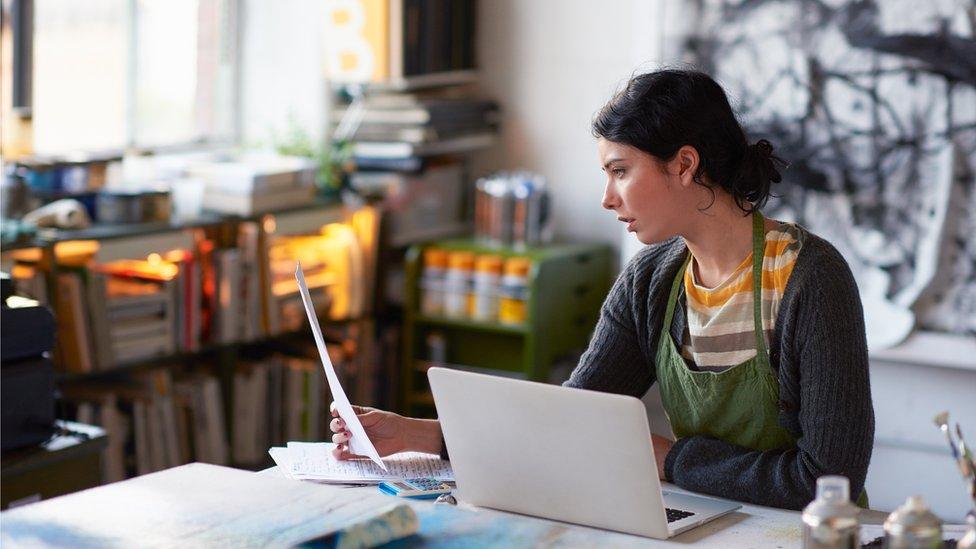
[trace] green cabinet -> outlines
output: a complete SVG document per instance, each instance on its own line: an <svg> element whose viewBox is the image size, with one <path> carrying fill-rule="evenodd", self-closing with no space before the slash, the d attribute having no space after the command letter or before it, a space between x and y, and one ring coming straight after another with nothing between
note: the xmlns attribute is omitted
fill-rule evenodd
<svg viewBox="0 0 976 549"><path fill-rule="evenodd" d="M518 250L483 245L473 240L463 239L434 242L410 248L406 258L406 279L402 379L402 412L417 416L434 416L433 400L427 382L426 370L434 364L545 382L549 381L550 367L563 357L585 349L599 315L599 310L611 284L612 250L607 244L556 244ZM527 320L521 324L507 324L420 314L423 253L426 248L437 248L449 251L470 251L475 253L528 258L531 263L528 279ZM444 360L433 361L429 349L435 340Z"/></svg>

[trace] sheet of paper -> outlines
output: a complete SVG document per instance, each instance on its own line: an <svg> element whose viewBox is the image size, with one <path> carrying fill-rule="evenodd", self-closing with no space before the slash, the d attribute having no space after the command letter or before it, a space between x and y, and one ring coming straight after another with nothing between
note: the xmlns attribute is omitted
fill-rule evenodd
<svg viewBox="0 0 976 549"><path fill-rule="evenodd" d="M294 479L291 475L291 465L288 454L288 449L284 447L273 447L269 449L269 453L275 463L284 477Z"/></svg>
<svg viewBox="0 0 976 549"><path fill-rule="evenodd" d="M386 467L353 410L349 401L339 381L325 344L300 263L296 261L296 270L295 274L304 306L327 378L332 396L339 414L345 423L352 436L348 444L350 451L354 454L368 457L385 471Z"/></svg>
<svg viewBox="0 0 976 549"><path fill-rule="evenodd" d="M272 456L279 465L288 467L287 475L294 479L321 480L335 482L374 482L410 478L430 477L445 481L454 481L453 472L448 461L442 460L439 456L414 452L406 452L395 454L383 459L387 469L382 469L372 462L364 459L346 460L338 460L333 457L332 450L336 445L330 443L289 442L287 448L271 448Z"/></svg>

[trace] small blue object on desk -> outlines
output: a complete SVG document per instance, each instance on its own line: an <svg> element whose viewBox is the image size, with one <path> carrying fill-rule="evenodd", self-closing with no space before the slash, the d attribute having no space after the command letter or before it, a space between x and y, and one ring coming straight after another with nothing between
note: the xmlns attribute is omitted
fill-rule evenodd
<svg viewBox="0 0 976 549"><path fill-rule="evenodd" d="M416 499L432 499L436 498L440 495L450 493L453 489L451 486L439 480L432 478L416 478L402 480L381 482L378 486L381 491L387 494L395 496Z"/></svg>

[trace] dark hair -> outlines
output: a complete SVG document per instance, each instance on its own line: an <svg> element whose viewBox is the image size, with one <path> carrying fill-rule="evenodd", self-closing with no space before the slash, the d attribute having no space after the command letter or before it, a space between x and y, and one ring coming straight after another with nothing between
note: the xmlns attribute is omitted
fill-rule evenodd
<svg viewBox="0 0 976 549"><path fill-rule="evenodd" d="M781 181L780 169L787 165L783 160L772 154L773 147L765 138L750 146L724 91L718 83L705 73L689 70L667 69L633 76L621 91L599 111L592 123L593 134L608 140L633 146L662 161L671 160L682 146L689 145L696 149L700 158L699 167L693 177L695 182L712 190L713 184L731 194L740 209L747 214L763 206L770 196L770 185Z"/></svg>

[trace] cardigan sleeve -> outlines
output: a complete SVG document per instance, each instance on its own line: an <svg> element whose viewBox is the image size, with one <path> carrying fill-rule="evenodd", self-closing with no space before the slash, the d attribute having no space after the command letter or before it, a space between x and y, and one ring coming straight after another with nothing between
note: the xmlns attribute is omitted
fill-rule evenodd
<svg viewBox="0 0 976 549"><path fill-rule="evenodd" d="M789 326L781 335L780 376L798 375L798 393L791 396L780 395L781 416L795 405L799 430L796 447L784 450L756 451L704 436L692 436L677 441L666 458L665 475L679 486L692 490L752 503L791 509L801 509L815 497L816 478L824 475L839 474L849 478L852 498L856 500L862 491L873 446L874 416L869 383L868 358L862 307L854 279L846 263L836 250L824 243L828 250L803 274L791 310L786 310Z"/></svg>
<svg viewBox="0 0 976 549"><path fill-rule="evenodd" d="M643 351L635 319L638 309L635 304L641 302L637 295L644 279L655 264L646 253L636 256L618 277L602 306L599 318L587 348L570 377L563 386L642 397L655 380L655 374L652 361L647 360Z"/></svg>

